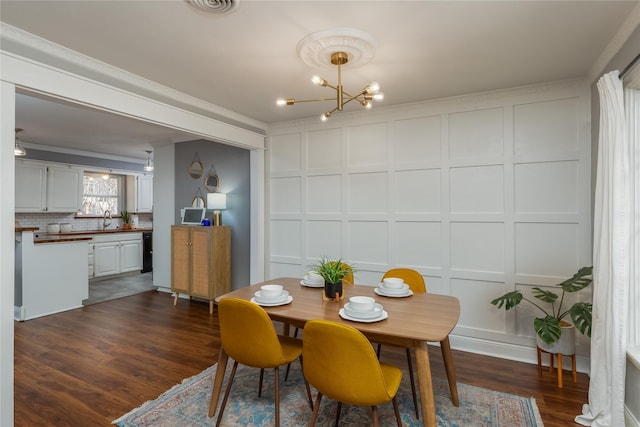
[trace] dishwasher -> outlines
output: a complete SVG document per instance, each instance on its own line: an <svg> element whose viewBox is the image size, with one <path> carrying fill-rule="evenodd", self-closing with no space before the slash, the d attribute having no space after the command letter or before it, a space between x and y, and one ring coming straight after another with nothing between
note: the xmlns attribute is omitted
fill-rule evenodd
<svg viewBox="0 0 640 427"><path fill-rule="evenodd" d="M143 232L142 239L143 237L143 265L141 273L152 272L152 247L153 249L152 240L152 232Z"/></svg>

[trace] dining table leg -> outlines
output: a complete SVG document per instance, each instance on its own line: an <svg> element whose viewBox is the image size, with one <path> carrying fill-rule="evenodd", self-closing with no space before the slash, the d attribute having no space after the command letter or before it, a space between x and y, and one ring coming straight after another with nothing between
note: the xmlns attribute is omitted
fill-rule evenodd
<svg viewBox="0 0 640 427"><path fill-rule="evenodd" d="M216 411L217 406L223 382L227 364L228 360L228 356L223 347L221 346L217 365L215 374L210 405L208 416L213 417Z"/></svg>
<svg viewBox="0 0 640 427"><path fill-rule="evenodd" d="M434 396L427 342L423 341L416 342L415 353L418 382L420 397L421 410L423 417L423 425L427 427L437 427Z"/></svg>
<svg viewBox="0 0 640 427"><path fill-rule="evenodd" d="M440 342L442 355L443 357L445 368L452 400L452 402L457 408L459 405L459 400L457 388L456 378L455 371L451 350L450 343L448 335L447 338Z"/></svg>

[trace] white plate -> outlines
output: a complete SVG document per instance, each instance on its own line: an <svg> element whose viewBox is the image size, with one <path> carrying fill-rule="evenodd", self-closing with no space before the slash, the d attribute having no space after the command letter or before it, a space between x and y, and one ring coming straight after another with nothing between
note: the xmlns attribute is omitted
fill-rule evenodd
<svg viewBox="0 0 640 427"><path fill-rule="evenodd" d="M286 305L292 302L293 301L293 297L292 296L288 296L286 300L276 303L266 303L257 301L255 298L251 298L251 302L255 303L261 306L271 307L276 306Z"/></svg>
<svg viewBox="0 0 640 427"><path fill-rule="evenodd" d="M384 310L381 304L376 303L374 309L369 311L364 311L354 310L350 308L350 303L346 303L343 307L345 314L353 318L363 319L367 319L376 318L380 316Z"/></svg>
<svg viewBox="0 0 640 427"><path fill-rule="evenodd" d="M264 303L281 303L285 301L289 295L289 291L283 290L282 294L277 296L269 297L262 296L260 291L255 292L254 295L257 302Z"/></svg>
<svg viewBox="0 0 640 427"><path fill-rule="evenodd" d="M350 316L346 313L345 312L344 308L343 308L339 310L339 314L341 318L357 322L370 323L377 322L388 318L388 314L387 312L383 310L381 315L379 317L368 319L359 318L355 318Z"/></svg>
<svg viewBox="0 0 640 427"><path fill-rule="evenodd" d="M375 288L374 291L377 295L388 297L392 297L399 298L407 297L413 295L412 291L408 289L404 293L400 294L389 294L379 288Z"/></svg>
<svg viewBox="0 0 640 427"><path fill-rule="evenodd" d="M308 283L303 280L301 280L300 283L302 286L314 288L320 288L324 287L324 283L314 284Z"/></svg>

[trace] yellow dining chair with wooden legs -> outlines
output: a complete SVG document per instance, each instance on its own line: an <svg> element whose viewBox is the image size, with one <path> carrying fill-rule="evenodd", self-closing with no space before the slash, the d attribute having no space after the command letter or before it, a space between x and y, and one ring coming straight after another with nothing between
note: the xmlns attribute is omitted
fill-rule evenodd
<svg viewBox="0 0 640 427"><path fill-rule="evenodd" d="M405 282L414 293L426 293L426 285L423 276L418 272L412 269L404 268L396 268L390 270L385 273L382 279L393 277L400 278ZM417 419L419 419L419 408L417 400L417 395L414 378L411 352L410 348L406 348L406 353L413 401ZM382 345L378 344L377 355L380 356L381 346Z"/></svg>
<svg viewBox="0 0 640 427"><path fill-rule="evenodd" d="M371 343L362 333L353 327L330 321L320 320L312 320L305 323L303 339L303 370L305 378L318 392L309 426L314 427L318 415L322 396L326 396L338 402L335 426L338 426L342 404L372 407L373 426L378 426L378 416L377 405L392 401L398 427L402 426L396 396L402 377L402 371L395 366L379 362Z"/></svg>
<svg viewBox="0 0 640 427"><path fill-rule="evenodd" d="M216 422L216 427L220 424L238 364L242 364L259 369L274 368L275 426L279 426L280 419L279 412L279 367L299 359L302 367L302 341L294 338L278 335L272 321L262 307L246 300L234 298L223 298L218 305L218 314L222 347L228 356L234 360L233 366ZM313 406L309 385L305 380L306 390L310 405ZM213 406L210 406L209 417L214 415L211 410Z"/></svg>

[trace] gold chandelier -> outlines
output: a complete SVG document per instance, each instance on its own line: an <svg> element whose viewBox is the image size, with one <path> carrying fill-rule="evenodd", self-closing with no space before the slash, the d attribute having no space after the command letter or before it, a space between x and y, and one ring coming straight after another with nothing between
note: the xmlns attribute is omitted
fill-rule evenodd
<svg viewBox="0 0 640 427"><path fill-rule="evenodd" d="M337 85L332 85L325 79L317 75L313 76L311 80L316 85L330 88L335 91L335 97L329 98L299 99L291 98L280 98L275 101L278 106L292 105L304 102L335 101L335 108L327 111L321 115L321 121L327 121L335 111L342 111L345 105L352 101L356 102L366 109L372 109L372 100L381 101L385 98L377 82L373 82L361 89L358 93L354 94L345 91L342 85L342 66L348 63L350 68L356 67L364 64L372 59L375 48L375 41L363 31L351 28L337 28L311 34L299 42L297 48L298 55L308 65L315 68L337 66Z"/></svg>
<svg viewBox="0 0 640 427"><path fill-rule="evenodd" d="M315 85L333 88L336 92L336 98L321 98L297 100L293 98L280 98L275 102L279 106L292 105L303 102L329 101L336 100L336 107L322 114L321 121L327 121L335 111L342 111L345 104L355 100L359 102L365 109L371 109L372 105L371 101L375 100L379 102L384 99L384 95L380 90L378 82L372 82L355 95L349 93L344 91L341 80L342 78L342 72L341 67L348 62L348 54L345 52L336 52L331 54L331 63L337 66L337 70L338 81L337 86L333 86L325 79L318 75L314 75L311 80Z"/></svg>

